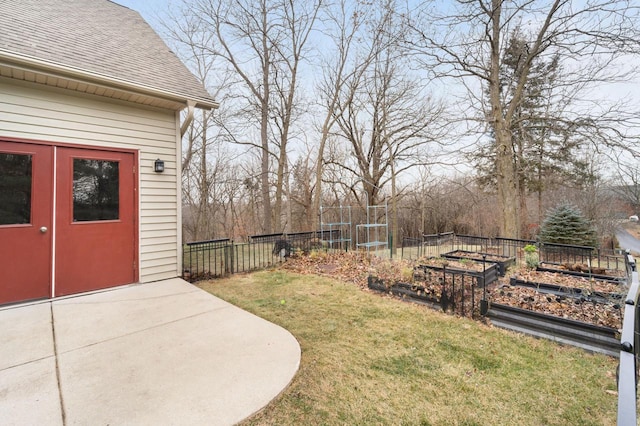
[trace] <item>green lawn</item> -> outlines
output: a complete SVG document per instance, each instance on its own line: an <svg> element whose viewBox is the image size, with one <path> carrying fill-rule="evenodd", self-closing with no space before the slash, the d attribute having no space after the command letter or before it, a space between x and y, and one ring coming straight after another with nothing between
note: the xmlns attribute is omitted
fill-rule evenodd
<svg viewBox="0 0 640 426"><path fill-rule="evenodd" d="M470 320L453 317L416 305L362 291L354 286L318 276L293 274L275 270L198 283L200 287L228 301L289 330L299 340L302 350L301 367L290 387L264 410L249 420L245 424L300 425L365 425L376 424L409 425L598 425L615 424L617 398L614 394L617 360L490 327Z"/></svg>

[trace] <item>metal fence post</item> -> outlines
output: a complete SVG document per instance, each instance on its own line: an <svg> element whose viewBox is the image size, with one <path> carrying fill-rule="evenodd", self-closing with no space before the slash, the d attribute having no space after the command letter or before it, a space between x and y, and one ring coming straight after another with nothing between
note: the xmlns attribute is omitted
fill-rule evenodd
<svg viewBox="0 0 640 426"><path fill-rule="evenodd" d="M483 290L483 298L481 301L481 307L480 312L482 316L483 316L487 315L488 311L488 302L486 296L486 255L482 255L483 261L483 284L482 282Z"/></svg>
<svg viewBox="0 0 640 426"><path fill-rule="evenodd" d="M233 274L235 270L234 265L234 258L235 260L234 252L236 245L233 240L231 240L230 245L230 270L231 274Z"/></svg>

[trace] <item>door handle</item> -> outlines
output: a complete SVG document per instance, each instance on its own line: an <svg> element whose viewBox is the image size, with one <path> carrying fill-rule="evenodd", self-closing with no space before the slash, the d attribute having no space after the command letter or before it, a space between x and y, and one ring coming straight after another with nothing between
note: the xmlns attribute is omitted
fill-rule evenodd
<svg viewBox="0 0 640 426"><path fill-rule="evenodd" d="M47 227L43 226L39 229L41 233L46 233L48 229Z"/></svg>

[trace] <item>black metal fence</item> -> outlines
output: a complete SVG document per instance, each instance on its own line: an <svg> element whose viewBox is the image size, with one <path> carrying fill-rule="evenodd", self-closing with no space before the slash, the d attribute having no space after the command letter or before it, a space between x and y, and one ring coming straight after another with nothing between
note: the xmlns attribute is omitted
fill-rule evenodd
<svg viewBox="0 0 640 426"><path fill-rule="evenodd" d="M493 238L487 237L464 235L458 235L451 232L447 233L424 235L422 239L410 238L404 238L402 242L401 255L403 259L416 260L422 257L438 257L445 253L457 250L472 251L511 257L521 260L525 257L524 247L531 245L536 246L540 262L552 263L578 263L601 268L617 270L623 270L625 266L624 253L620 250L605 249L592 247L559 244L539 243L534 240L526 240L497 237Z"/></svg>
<svg viewBox="0 0 640 426"><path fill-rule="evenodd" d="M432 268L424 265L414 267L414 283L387 283L373 276L368 276L368 287L374 290L394 295L407 300L428 305L435 308L439 306L443 311L464 317L477 318L481 315L480 306L486 299L485 283L489 280L489 276L482 273L475 274L465 271L443 268Z"/></svg>
<svg viewBox="0 0 640 426"><path fill-rule="evenodd" d="M531 245L536 245L536 240L529 240L506 238L498 237L493 239L494 243L492 245L494 251L495 249L495 254L505 255L511 257L516 257L516 259L521 260L524 258L524 247Z"/></svg>
<svg viewBox="0 0 640 426"><path fill-rule="evenodd" d="M640 281L634 258L619 251L589 247L554 244L537 244L540 260L549 263L592 263L608 269L626 269L630 285L624 306L623 323L620 342L620 358L618 372L618 405L617 422L618 426L637 425L637 388L640 359ZM281 263L287 255L296 250L327 249L321 245L323 240L338 239L339 235L326 235L318 231L289 234L274 234L251 236L247 242L237 243L229 239L221 239L188 243L184 245L184 269L183 278L191 282L203 279L219 277L229 274L257 270ZM443 310L470 317L487 314L486 285L488 281L488 269L476 276L466 271L462 272L451 269L437 270L433 268L417 267L422 273L413 284L395 284L389 287L380 281L370 280L369 286L380 291L385 291L420 302L440 305ZM443 253L455 250L472 250L480 252L524 258L524 246L537 243L531 240L480 237L445 233L441 234L424 235L422 239L404 238L402 246L402 257L406 259L417 259L424 256L439 256Z"/></svg>
<svg viewBox="0 0 640 426"><path fill-rule="evenodd" d="M193 282L204 279L216 278L235 273L249 272L270 267L281 262L292 253L296 251L307 252L314 249L328 249L321 244L323 240L340 238L333 230L330 235L328 231L306 232L287 234L282 233L251 236L247 242L235 242L230 239L221 239L186 243L183 248L183 278L189 282Z"/></svg>
<svg viewBox="0 0 640 426"><path fill-rule="evenodd" d="M192 282L201 279L220 277L228 274L252 271L272 266L282 261L294 251L329 250L333 248L326 245L326 241L341 240L340 229L329 231L314 231L286 234L282 233L250 236L247 242L235 242L230 239L221 239L188 243L184 245L183 268L183 278ZM534 241L505 238L494 238L466 235L457 235L452 232L426 235L419 239L404 238L402 242L401 255L403 259L416 260L423 257L439 257L443 254L457 250L471 251L513 257L521 261L524 257L524 247L528 245L537 245L540 261L550 263L579 263L602 268L622 270L625 266L624 256L618 251L590 247L555 244L538 244Z"/></svg>

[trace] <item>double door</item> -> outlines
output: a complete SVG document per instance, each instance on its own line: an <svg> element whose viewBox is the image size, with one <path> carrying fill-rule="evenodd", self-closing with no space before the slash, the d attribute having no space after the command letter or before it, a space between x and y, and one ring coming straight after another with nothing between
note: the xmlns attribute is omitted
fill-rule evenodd
<svg viewBox="0 0 640 426"><path fill-rule="evenodd" d="M61 296L130 283L137 281L137 231L135 223L137 212L135 161L134 153L62 146L57 146L0 140L0 304Z"/></svg>

